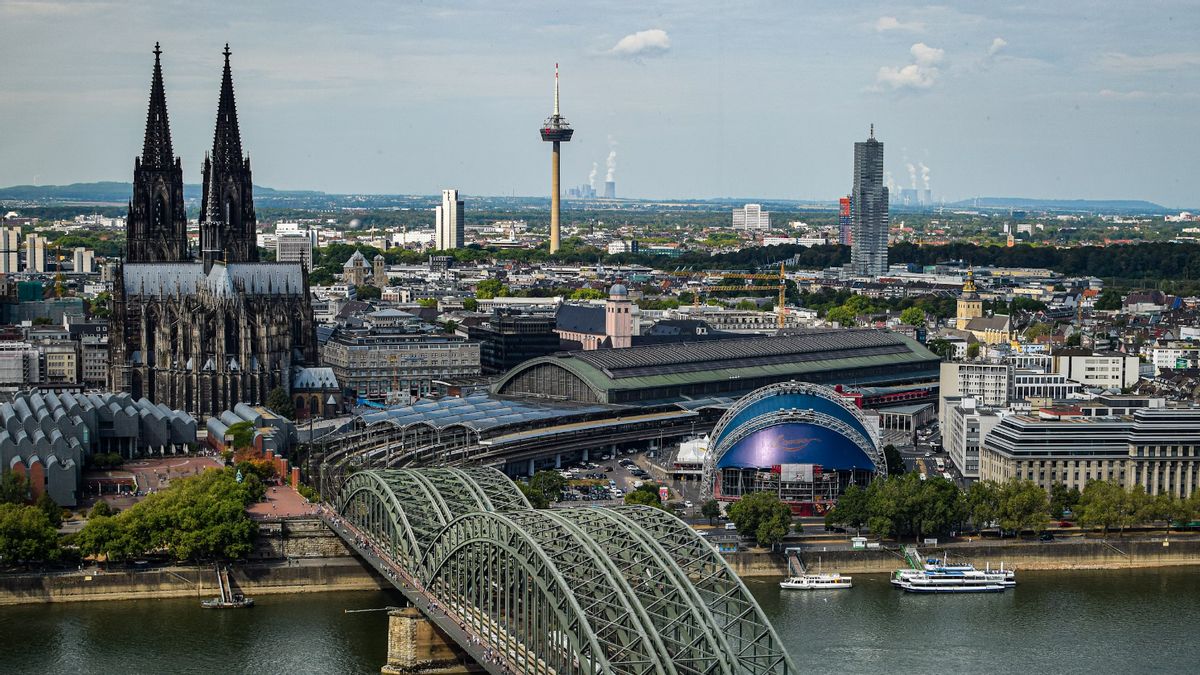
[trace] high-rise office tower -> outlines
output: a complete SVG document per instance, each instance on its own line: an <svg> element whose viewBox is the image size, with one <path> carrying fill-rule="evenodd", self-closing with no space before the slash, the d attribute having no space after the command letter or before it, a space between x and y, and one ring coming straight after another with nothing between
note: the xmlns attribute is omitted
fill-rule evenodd
<svg viewBox="0 0 1200 675"><path fill-rule="evenodd" d="M30 234L25 239L26 258L25 271L33 273L44 273L47 271L46 262L46 239L36 234Z"/></svg>
<svg viewBox="0 0 1200 675"><path fill-rule="evenodd" d="M90 274L94 273L94 251L81 247L76 247L73 252L73 269L76 274Z"/></svg>
<svg viewBox="0 0 1200 675"><path fill-rule="evenodd" d="M434 249L439 250L449 250L463 247L465 238L464 217L464 202L458 198L458 189L447 189L442 191L442 204L435 209L435 236Z"/></svg>
<svg viewBox="0 0 1200 675"><path fill-rule="evenodd" d="M874 136L872 123L868 141L854 143L854 180L851 198L852 206L852 249L851 268L855 274L876 277L884 275L887 271L888 225L888 191L883 179L884 146Z"/></svg>
<svg viewBox="0 0 1200 675"><path fill-rule="evenodd" d="M732 209L732 224L734 229L743 230L770 230L770 212L762 210L761 205L757 204L746 204L742 207Z"/></svg>
<svg viewBox="0 0 1200 675"><path fill-rule="evenodd" d="M0 227L0 274L12 274L19 272L19 257L21 229L17 227Z"/></svg>

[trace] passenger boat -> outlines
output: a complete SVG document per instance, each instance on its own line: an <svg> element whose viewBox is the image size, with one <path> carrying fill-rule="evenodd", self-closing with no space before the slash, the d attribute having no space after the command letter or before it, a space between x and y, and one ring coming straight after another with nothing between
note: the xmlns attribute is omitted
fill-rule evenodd
<svg viewBox="0 0 1200 675"><path fill-rule="evenodd" d="M899 569L893 575L890 581L893 585L907 592L922 593L950 593L999 592L1016 585L1015 574L1012 570L977 570L972 564L959 564L953 565L931 558L919 569Z"/></svg>
<svg viewBox="0 0 1200 675"><path fill-rule="evenodd" d="M1011 569L1006 569L1002 566L996 570L991 570L989 565L985 570L978 570L972 565L968 563L958 564L949 564L944 560L940 561L935 558L931 558L926 560L921 569L901 569L896 571L891 580L892 585L900 587L902 582L908 579L920 577L937 578L941 577L954 578L982 578L992 584L997 584L1003 587L1016 587L1015 571Z"/></svg>
<svg viewBox="0 0 1200 675"><path fill-rule="evenodd" d="M784 589L814 590L829 589L843 589L852 587L852 576L843 576L837 573L819 573L817 574L807 574L789 577L780 582L780 587Z"/></svg>

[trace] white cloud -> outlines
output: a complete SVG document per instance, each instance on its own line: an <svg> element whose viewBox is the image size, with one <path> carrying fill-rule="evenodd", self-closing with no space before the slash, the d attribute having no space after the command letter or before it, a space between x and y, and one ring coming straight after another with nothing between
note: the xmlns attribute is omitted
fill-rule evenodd
<svg viewBox="0 0 1200 675"><path fill-rule="evenodd" d="M912 89L930 89L936 82L939 75L938 65L944 58L944 50L928 46L924 43L916 43L909 49L915 63L900 67L881 67L876 74L876 88L886 88L891 90Z"/></svg>
<svg viewBox="0 0 1200 675"><path fill-rule="evenodd" d="M922 42L912 45L910 51L917 65L924 66L933 66L940 62L944 56L944 49L931 47Z"/></svg>
<svg viewBox="0 0 1200 675"><path fill-rule="evenodd" d="M1165 53L1141 56L1136 56L1117 52L1104 54L1099 61L1101 67L1111 71L1132 72L1175 70L1200 66L1200 52L1185 52Z"/></svg>
<svg viewBox="0 0 1200 675"><path fill-rule="evenodd" d="M1007 41L1000 37L995 37L988 49L988 56L995 56L1008 45Z"/></svg>
<svg viewBox="0 0 1200 675"><path fill-rule="evenodd" d="M890 31L923 32L925 27L924 23L919 21L914 21L904 22L893 16L883 16L878 19L875 24L875 30L880 33Z"/></svg>
<svg viewBox="0 0 1200 675"><path fill-rule="evenodd" d="M641 57L662 55L670 49L670 40L666 31L659 29L648 29L650 30L639 31L623 37L608 51L614 55L629 57Z"/></svg>
<svg viewBox="0 0 1200 675"><path fill-rule="evenodd" d="M1120 91L1109 89L1102 89L1097 94L1102 98L1121 100L1131 100L1148 98L1152 95L1145 91L1140 90L1124 91Z"/></svg>

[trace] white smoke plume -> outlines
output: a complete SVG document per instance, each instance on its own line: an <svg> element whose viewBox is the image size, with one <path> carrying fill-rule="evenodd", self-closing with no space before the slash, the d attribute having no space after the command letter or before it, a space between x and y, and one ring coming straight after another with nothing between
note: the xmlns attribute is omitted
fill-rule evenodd
<svg viewBox="0 0 1200 675"><path fill-rule="evenodd" d="M609 135L608 140L610 151L606 160L606 182L611 182L615 180L616 160L616 152L615 148L617 144L613 137Z"/></svg>
<svg viewBox="0 0 1200 675"><path fill-rule="evenodd" d="M911 163L906 163L906 168L908 172L910 180L911 188L916 190L917 186L917 171L915 166Z"/></svg>
<svg viewBox="0 0 1200 675"><path fill-rule="evenodd" d="M591 170L588 176L588 182L591 188L594 190L596 186L596 179L598 172L598 164L595 162L593 162Z"/></svg>
<svg viewBox="0 0 1200 675"><path fill-rule="evenodd" d="M930 189L930 169L921 162L918 162L918 166L921 174L921 179L923 183L923 187L927 190Z"/></svg>
<svg viewBox="0 0 1200 675"><path fill-rule="evenodd" d="M890 171L885 171L885 182L890 194L894 195L898 194L899 187Z"/></svg>

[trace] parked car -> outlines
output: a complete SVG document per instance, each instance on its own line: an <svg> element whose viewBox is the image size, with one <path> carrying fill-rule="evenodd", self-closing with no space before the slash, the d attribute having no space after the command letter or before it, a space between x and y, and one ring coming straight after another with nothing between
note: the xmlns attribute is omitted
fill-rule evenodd
<svg viewBox="0 0 1200 675"><path fill-rule="evenodd" d="M1045 542L1053 541L1055 538L1053 533L1046 531L1048 532L1042 532L1039 536L1039 540Z"/></svg>
<svg viewBox="0 0 1200 675"><path fill-rule="evenodd" d="M737 528L734 522L729 522L724 525L724 529L727 530L736 530Z"/></svg>

